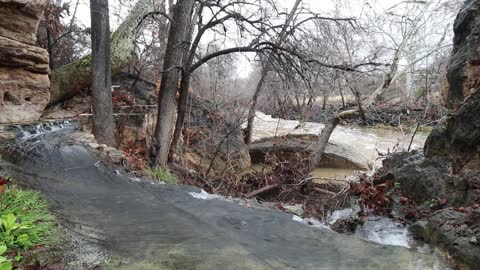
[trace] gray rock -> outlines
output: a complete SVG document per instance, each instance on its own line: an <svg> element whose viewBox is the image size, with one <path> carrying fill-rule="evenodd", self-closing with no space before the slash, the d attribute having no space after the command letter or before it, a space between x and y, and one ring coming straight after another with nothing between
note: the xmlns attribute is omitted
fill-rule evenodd
<svg viewBox="0 0 480 270"><path fill-rule="evenodd" d="M265 155L269 152L276 154L278 158L285 160L293 159L298 154L305 154L308 148L314 141L318 140L318 136L314 135L288 135L276 137L266 138L253 142L249 150L252 163L265 163ZM370 166L369 160L357 150L350 146L336 142L329 142L322 157L319 167L342 168L361 170L368 170Z"/></svg>
<svg viewBox="0 0 480 270"><path fill-rule="evenodd" d="M395 181L400 183L400 189L408 197L418 203L423 203L426 201L440 197L447 198L450 202L455 200L455 190L454 177L451 176L451 165L447 160L440 158L428 159L424 157L423 152L419 151L395 153L386 158L383 162L384 167L395 176Z"/></svg>
<svg viewBox="0 0 480 270"><path fill-rule="evenodd" d="M447 257L453 262L457 269L477 269L480 264L480 247L477 243L480 230L480 215L462 213L452 208L445 208L436 212L426 220L419 221L409 228L415 238L421 239L428 243L435 245L447 253Z"/></svg>
<svg viewBox="0 0 480 270"><path fill-rule="evenodd" d="M459 172L463 167L468 166L470 162L475 161L470 168L480 170L480 90L480 82L479 78L480 74L480 0L466 0L463 5L455 20L454 27L455 36L453 41L454 45L447 68L447 81L446 86L443 90L443 97L448 108L457 110L439 124L433 131L425 143L425 153L426 157L443 156L450 158L453 162L455 172Z"/></svg>
<svg viewBox="0 0 480 270"><path fill-rule="evenodd" d="M452 163L446 157L440 157L426 158L421 151L395 153L386 158L382 163L388 172L393 174L396 182L400 182L400 190L408 197L420 204L432 199L436 199L440 197L448 199L449 205L456 206L470 206L472 203L480 201L480 173L477 171L465 171L459 174L452 174Z"/></svg>
<svg viewBox="0 0 480 270"><path fill-rule="evenodd" d="M291 205L283 204L282 206L286 211L287 212L294 214L298 216L302 216L304 213L303 205L301 204L295 204Z"/></svg>

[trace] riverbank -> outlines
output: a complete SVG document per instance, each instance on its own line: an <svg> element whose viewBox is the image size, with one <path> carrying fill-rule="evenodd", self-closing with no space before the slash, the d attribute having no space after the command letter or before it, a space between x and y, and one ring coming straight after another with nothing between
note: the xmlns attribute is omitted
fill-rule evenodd
<svg viewBox="0 0 480 270"><path fill-rule="evenodd" d="M375 105L365 111L365 123L361 117L354 117L342 120L343 125L389 128L414 127L418 124L423 128L432 127L446 114L446 110L441 105L433 103L431 104L422 100L416 102L412 105L407 107L396 99L391 99L394 101L385 102ZM359 108L352 103L348 104L344 107L340 102L332 102L327 106L323 107L323 105L315 104L304 112L300 112L297 108L283 108L280 110L273 110L267 106L261 108L266 114L270 114L275 118L281 118L289 120L295 120L305 122L328 123L337 113L347 110L355 110Z"/></svg>

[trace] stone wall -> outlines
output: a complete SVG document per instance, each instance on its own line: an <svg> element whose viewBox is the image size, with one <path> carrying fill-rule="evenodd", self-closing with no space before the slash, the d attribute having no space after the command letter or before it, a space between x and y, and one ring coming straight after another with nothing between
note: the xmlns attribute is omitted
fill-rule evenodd
<svg viewBox="0 0 480 270"><path fill-rule="evenodd" d="M50 84L48 76L49 71L47 51L36 46L36 34L38 25L43 14L44 9L47 4L47 0L0 0L0 123L9 123L26 122L38 120L49 101L49 88Z"/></svg>

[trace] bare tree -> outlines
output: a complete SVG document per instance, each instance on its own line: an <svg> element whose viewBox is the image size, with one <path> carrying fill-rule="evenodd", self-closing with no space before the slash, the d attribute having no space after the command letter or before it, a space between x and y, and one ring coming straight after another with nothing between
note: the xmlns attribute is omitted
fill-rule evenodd
<svg viewBox="0 0 480 270"><path fill-rule="evenodd" d="M112 146L115 144L112 102L111 81L110 45L110 38L109 15L108 0L90 0L91 21L92 57L92 81L93 103L93 126L92 130L95 137L99 143L103 143Z"/></svg>
<svg viewBox="0 0 480 270"><path fill-rule="evenodd" d="M168 160L168 156L175 120L177 84L180 77L181 69L183 65L185 50L188 51L189 37L192 16L195 0L179 0L174 7L172 17L175 18L171 21L167 45L165 53L163 71L158 99L158 116L155 129L154 138L154 143L152 148L154 159L154 166L165 168Z"/></svg>
<svg viewBox="0 0 480 270"><path fill-rule="evenodd" d="M268 73L271 68L265 58L261 60L262 64L261 75L259 80L256 86L254 94L252 98L252 102L249 110L247 124L245 139L245 142L249 148L252 139L254 120L257 104L258 98L262 90L265 79ZM289 27L297 12L299 6L302 0L296 0L279 35L275 42L275 46L280 46L284 40L287 34L288 27Z"/></svg>

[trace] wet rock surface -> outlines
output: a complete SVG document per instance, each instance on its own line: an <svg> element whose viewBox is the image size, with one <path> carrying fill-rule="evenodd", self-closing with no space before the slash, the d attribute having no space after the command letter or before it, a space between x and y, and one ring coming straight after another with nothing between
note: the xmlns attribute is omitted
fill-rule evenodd
<svg viewBox="0 0 480 270"><path fill-rule="evenodd" d="M390 156L384 161L384 165L395 177L395 181L400 183L400 188L405 196L415 201L426 217L420 219L410 227L414 237L436 246L446 253L456 269L477 269L480 262L480 246L478 240L480 229L480 212L479 208L480 198L480 171L464 170L458 174L453 173L452 162L443 156L438 156L426 158L420 150L408 153L397 153ZM427 205L433 201L445 201L445 205L437 206L429 209Z"/></svg>
<svg viewBox="0 0 480 270"><path fill-rule="evenodd" d="M37 28L47 2L46 0L24 1L26 0L2 0L0 3L0 123L8 123L34 121L39 119L49 100L50 95L49 90L50 82L48 76L49 71L48 60L48 54L46 50L36 47L36 34Z"/></svg>
<svg viewBox="0 0 480 270"><path fill-rule="evenodd" d="M127 176L119 175L103 166L87 149L66 139L71 131L62 130L26 140L18 141L15 147L1 148L3 160L0 164L0 171L13 177L21 184L39 191L48 199L64 228L83 241L71 247L70 252L75 254L79 250L88 250L92 261L102 258L121 258L114 261L113 269L390 269L443 269L436 258L400 247L384 246L307 226L293 220L291 215L279 211L244 207L231 202L208 198L202 199L194 198L191 194L201 194L199 189L183 186L160 185L142 181L131 181Z"/></svg>
<svg viewBox="0 0 480 270"><path fill-rule="evenodd" d="M318 136L314 135L286 135L277 137L261 139L252 143L249 151L253 163L265 163L265 155L269 152L284 160L293 159L296 154L308 153L308 148L314 141L318 140ZM334 142L329 142L325 150L319 165L319 167L341 168L363 170L368 170L370 167L369 161L357 150L347 145Z"/></svg>
<svg viewBox="0 0 480 270"><path fill-rule="evenodd" d="M441 248L446 253L448 258L452 260L457 269L477 269L480 264L480 209L470 209L470 211L466 211L453 208L446 208L435 212L429 217L414 224L410 229L415 238L421 239L428 243L433 244Z"/></svg>

